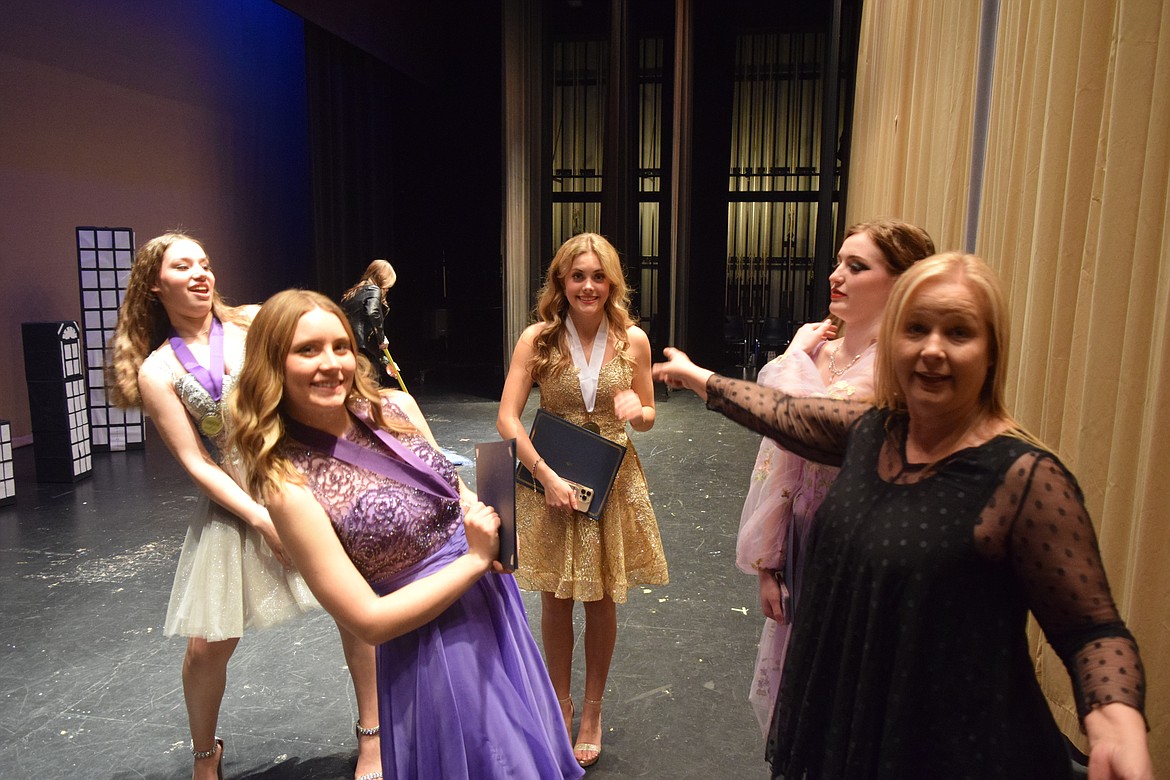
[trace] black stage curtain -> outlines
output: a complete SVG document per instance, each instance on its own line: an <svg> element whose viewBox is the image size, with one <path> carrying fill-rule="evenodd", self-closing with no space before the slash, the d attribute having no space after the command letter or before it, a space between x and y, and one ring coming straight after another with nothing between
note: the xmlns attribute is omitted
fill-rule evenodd
<svg viewBox="0 0 1170 780"><path fill-rule="evenodd" d="M305 30L308 106L312 175L314 274L313 287L335 299L353 283L372 259L383 257L393 261L393 168L395 93L396 74L388 65L308 21Z"/></svg>

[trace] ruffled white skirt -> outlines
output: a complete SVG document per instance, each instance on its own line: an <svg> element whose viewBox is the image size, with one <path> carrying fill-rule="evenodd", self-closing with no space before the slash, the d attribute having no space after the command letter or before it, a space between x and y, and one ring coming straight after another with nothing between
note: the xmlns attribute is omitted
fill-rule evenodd
<svg viewBox="0 0 1170 780"><path fill-rule="evenodd" d="M205 496L201 496L198 509L189 526L180 556L164 627L166 636L178 635L216 641L240 637L246 628L262 628L275 625L319 606L300 574L283 566L277 559L259 532Z"/></svg>

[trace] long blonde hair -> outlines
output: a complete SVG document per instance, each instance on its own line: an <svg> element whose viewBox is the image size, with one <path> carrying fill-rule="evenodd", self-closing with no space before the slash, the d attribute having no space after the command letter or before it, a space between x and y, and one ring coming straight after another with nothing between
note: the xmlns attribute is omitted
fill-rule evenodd
<svg viewBox="0 0 1170 780"><path fill-rule="evenodd" d="M365 358L357 351L353 332L340 307L327 297L312 291L291 289L277 293L264 303L249 328L246 344L247 358L229 402L232 425L231 442L236 448L245 467L247 491L257 500L266 501L278 493L286 482L302 485L303 479L279 448L285 437L285 413L282 408L286 362L298 323L304 314L319 309L335 315L346 332L352 350L359 364L348 403L352 405L368 403L368 415L372 423L386 430L397 432L415 431L413 425L388 419L384 416L378 387L368 377L368 365L363 365Z"/></svg>
<svg viewBox="0 0 1170 780"><path fill-rule="evenodd" d="M146 357L167 339L171 325L167 312L151 288L157 284L164 254L177 241L192 241L206 253L206 249L199 240L180 230L174 230L149 240L137 250L111 343L112 349L106 367L108 397L116 405L123 408L142 406L142 401L138 383L138 374ZM240 308L228 306L221 297L217 288L212 297L212 311L222 322L245 323L245 318Z"/></svg>
<svg viewBox="0 0 1170 780"><path fill-rule="evenodd" d="M564 281L576 257L589 252L595 253L610 286L610 292L604 308L609 330L615 337L615 355L628 364L634 360L628 353L628 330L634 323L629 313L630 290L626 282L618 252L604 237L593 233L582 233L568 239L561 245L548 268L544 284L538 295L535 317L542 326L534 339L534 354L528 365L530 374L537 383L551 378L570 365L571 357L562 347L565 331L565 319L569 308ZM560 354L554 359L553 348Z"/></svg>

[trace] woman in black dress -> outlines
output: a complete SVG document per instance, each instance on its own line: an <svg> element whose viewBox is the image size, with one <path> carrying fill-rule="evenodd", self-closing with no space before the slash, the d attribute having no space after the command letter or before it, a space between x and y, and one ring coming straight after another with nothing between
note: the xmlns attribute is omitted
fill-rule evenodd
<svg viewBox="0 0 1170 780"><path fill-rule="evenodd" d="M355 334L360 351L368 358L376 373L379 384L384 388L405 387L399 378L398 367L390 357L388 341L385 331L385 323L389 309L386 297L389 290L396 283L397 275L392 265L384 259L375 259L369 265L359 280L341 296L341 306Z"/></svg>
<svg viewBox="0 0 1170 780"><path fill-rule="evenodd" d="M887 306L878 345L875 403L789 397L769 388L713 375L672 348L654 370L656 379L697 392L709 406L809 459L842 467L816 517L805 570L805 607L797 616L766 752L776 778L1068 778L1072 774L1064 743L1035 678L1024 629L1031 610L1068 669L1090 748L1090 778L1152 778L1144 717L1144 674L1137 646L1113 603L1091 524L1075 479L1054 454L1020 428L1003 402L1009 328L1002 293L991 270L976 257L951 252L923 260L900 277Z"/></svg>

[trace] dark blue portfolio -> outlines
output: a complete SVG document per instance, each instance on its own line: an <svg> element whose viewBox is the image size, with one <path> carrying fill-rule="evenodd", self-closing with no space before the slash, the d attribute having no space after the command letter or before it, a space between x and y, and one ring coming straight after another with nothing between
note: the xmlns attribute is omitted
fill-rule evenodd
<svg viewBox="0 0 1170 780"><path fill-rule="evenodd" d="M594 519L599 519L610 493L626 451L624 447L592 431L565 420L543 409L538 409L531 428L530 438L539 455L559 476L590 488L594 491L592 501L586 514ZM517 463L516 482L543 492L543 487L522 463Z"/></svg>

